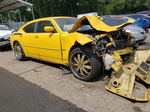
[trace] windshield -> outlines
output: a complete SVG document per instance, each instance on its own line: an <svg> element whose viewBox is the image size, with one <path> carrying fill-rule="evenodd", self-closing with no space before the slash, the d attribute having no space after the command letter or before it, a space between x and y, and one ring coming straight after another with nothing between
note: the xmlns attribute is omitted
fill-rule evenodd
<svg viewBox="0 0 150 112"><path fill-rule="evenodd" d="M68 33L77 21L79 19L73 18L58 18L60 19L55 19L55 20L61 29L63 31L67 31Z"/></svg>
<svg viewBox="0 0 150 112"><path fill-rule="evenodd" d="M9 27L5 25L0 25L0 30L9 30Z"/></svg>
<svg viewBox="0 0 150 112"><path fill-rule="evenodd" d="M68 32L73 28L74 24L79 20L77 18L58 18L60 19L55 19L55 20L63 32L64 31ZM85 25L83 26L77 30L75 31L80 31L91 30L92 29L89 25Z"/></svg>

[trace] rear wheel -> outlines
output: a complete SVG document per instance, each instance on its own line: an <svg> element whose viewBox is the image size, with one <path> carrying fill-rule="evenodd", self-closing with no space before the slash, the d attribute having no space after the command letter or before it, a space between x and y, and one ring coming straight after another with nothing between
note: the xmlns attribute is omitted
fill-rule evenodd
<svg viewBox="0 0 150 112"><path fill-rule="evenodd" d="M26 58L23 50L21 46L17 41L14 45L14 53L17 60L22 61L26 60Z"/></svg>
<svg viewBox="0 0 150 112"><path fill-rule="evenodd" d="M71 51L69 59L69 66L74 76L79 79L85 81L90 81L94 79L99 76L102 78L103 78L103 74L101 72L101 62L99 58L98 60L98 57L94 54L90 48L86 48L86 47L84 48L75 48L75 49Z"/></svg>

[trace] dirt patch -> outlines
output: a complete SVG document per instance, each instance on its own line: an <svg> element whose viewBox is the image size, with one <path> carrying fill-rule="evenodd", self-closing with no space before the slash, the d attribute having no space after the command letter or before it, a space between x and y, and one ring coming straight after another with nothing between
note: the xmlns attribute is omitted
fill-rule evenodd
<svg viewBox="0 0 150 112"><path fill-rule="evenodd" d="M134 106L133 108L134 112L143 112L140 107Z"/></svg>

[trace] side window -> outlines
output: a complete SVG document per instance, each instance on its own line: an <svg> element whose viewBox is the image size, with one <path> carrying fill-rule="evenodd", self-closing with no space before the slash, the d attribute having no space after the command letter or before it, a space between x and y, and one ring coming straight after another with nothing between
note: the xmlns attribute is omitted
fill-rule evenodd
<svg viewBox="0 0 150 112"><path fill-rule="evenodd" d="M26 33L34 33L35 23L32 23L28 25L23 29Z"/></svg>
<svg viewBox="0 0 150 112"><path fill-rule="evenodd" d="M37 33L45 33L44 28L46 26L50 26L54 27L50 21L40 21L39 23L38 21Z"/></svg>

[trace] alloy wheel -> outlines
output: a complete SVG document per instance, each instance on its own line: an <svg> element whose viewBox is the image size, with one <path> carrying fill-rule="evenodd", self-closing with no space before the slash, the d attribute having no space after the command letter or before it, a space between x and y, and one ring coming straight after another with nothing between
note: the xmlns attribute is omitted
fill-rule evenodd
<svg viewBox="0 0 150 112"><path fill-rule="evenodd" d="M91 63L88 57L89 56L87 56L83 53L75 53L71 58L71 67L73 70L73 72L76 72L74 73L81 77L86 77L90 76L91 72L92 72L92 68Z"/></svg>

